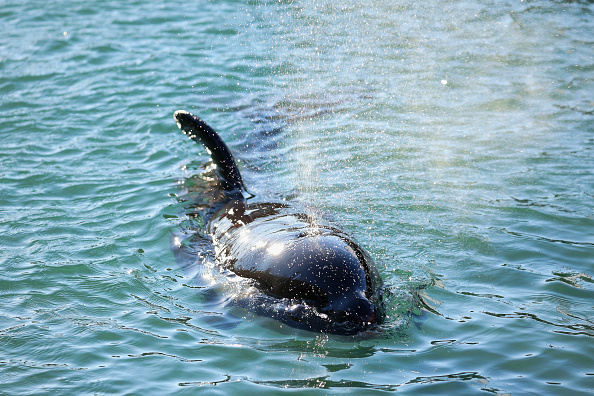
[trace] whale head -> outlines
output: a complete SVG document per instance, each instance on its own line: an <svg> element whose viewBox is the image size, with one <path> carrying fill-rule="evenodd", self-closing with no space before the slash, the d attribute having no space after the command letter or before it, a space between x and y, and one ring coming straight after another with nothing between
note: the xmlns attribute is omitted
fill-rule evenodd
<svg viewBox="0 0 594 396"><path fill-rule="evenodd" d="M321 236L309 236L298 239L290 246L284 248L281 254L274 258L283 262L283 266L272 266L268 268L284 268L292 274L285 276L282 281L271 271L271 280L267 285L267 289L272 295L297 301L302 301L305 305L315 308L317 315L303 314L299 317L294 313L293 318L304 322L310 329L333 333L352 334L374 327L382 323L385 317L381 294L381 280L370 257L356 244L337 235L325 235Z"/></svg>

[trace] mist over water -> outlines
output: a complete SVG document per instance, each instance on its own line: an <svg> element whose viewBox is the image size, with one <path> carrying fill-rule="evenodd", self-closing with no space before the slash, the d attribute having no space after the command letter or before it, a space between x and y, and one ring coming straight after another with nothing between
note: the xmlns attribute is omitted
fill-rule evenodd
<svg viewBox="0 0 594 396"><path fill-rule="evenodd" d="M593 22L591 1L516 1L358 2L297 1L95 2L1 2L0 21L0 394L90 393L221 394L305 390L313 394L381 394L393 392L443 394L589 394L594 388L592 315L594 248ZM337 337L299 331L226 305L234 280L217 271L208 243L190 245L197 256L180 267L170 248L171 236L200 226L199 220L186 217L182 182L191 187L208 177L207 154L179 132L171 116L176 109L190 110L218 130L235 154L249 190L256 194L311 208L312 213L331 216L370 251L392 293L383 334L367 337Z"/></svg>

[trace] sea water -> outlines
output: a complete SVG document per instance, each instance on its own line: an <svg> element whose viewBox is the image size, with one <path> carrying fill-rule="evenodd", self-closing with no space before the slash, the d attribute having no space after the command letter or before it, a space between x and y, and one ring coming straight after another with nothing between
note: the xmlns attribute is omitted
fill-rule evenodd
<svg viewBox="0 0 594 396"><path fill-rule="evenodd" d="M0 5L0 394L277 394L288 391L299 394L590 394L594 389L594 82L594 4L590 1L517 0L493 1L171 1L4 1ZM171 114L179 108L194 112L218 130L236 155L250 192L329 213L372 254L389 289L389 318L380 333L358 337L341 337L300 331L225 305L224 277L198 280L196 274L216 274L207 243L196 247L196 263L210 268L182 269L170 250L172 235L187 226L187 202L180 198L181 186L206 173L207 154L178 131Z"/></svg>

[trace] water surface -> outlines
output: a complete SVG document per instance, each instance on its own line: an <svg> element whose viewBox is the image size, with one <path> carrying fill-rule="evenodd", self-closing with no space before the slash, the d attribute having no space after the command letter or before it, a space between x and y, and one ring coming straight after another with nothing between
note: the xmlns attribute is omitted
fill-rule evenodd
<svg viewBox="0 0 594 396"><path fill-rule="evenodd" d="M428 3L400 1L199 1L189 2L83 1L0 1L0 394L218 394L277 393L287 389L314 394L483 394L590 394L594 388L593 308L594 222L594 93L593 7L592 1L440 1ZM181 268L170 249L171 235L190 226L178 184L205 174L206 153L178 131L171 116L180 107L196 113L218 129L238 157L245 180L253 192L328 212L371 252L393 294L384 333L371 337L337 337L300 331L226 306L224 280L215 276L208 292L195 275L217 272ZM197 246L197 264L209 264L209 245Z"/></svg>

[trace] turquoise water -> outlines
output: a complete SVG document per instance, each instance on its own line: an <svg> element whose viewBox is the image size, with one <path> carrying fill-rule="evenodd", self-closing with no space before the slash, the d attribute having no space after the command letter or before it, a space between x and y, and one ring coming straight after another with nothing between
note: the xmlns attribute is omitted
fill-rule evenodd
<svg viewBox="0 0 594 396"><path fill-rule="evenodd" d="M298 394L590 394L594 389L594 82L594 4L590 1L285 1L216 1L173 2L129 1L0 1L0 394L272 394L291 391ZM331 214L371 252L392 292L388 320L381 334L368 337L327 336L296 330L224 305L226 280L210 267L208 244L193 247L199 255L194 269L182 268L170 249L171 235L189 227L179 185L205 173L206 153L177 130L171 114L180 107L196 113L219 130L237 156L247 184L256 193L312 206Z"/></svg>

